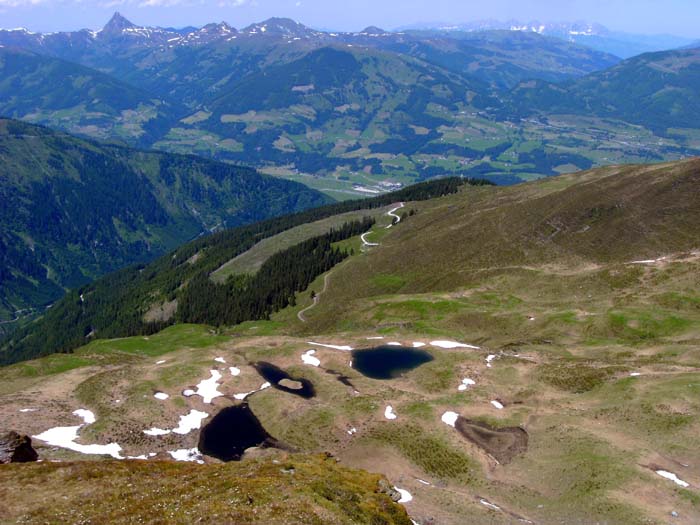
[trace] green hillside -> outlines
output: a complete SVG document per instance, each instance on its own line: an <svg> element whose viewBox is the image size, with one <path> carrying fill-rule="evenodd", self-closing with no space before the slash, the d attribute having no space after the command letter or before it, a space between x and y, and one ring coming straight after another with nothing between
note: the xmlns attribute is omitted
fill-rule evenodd
<svg viewBox="0 0 700 525"><path fill-rule="evenodd" d="M400 191L371 199L335 204L227 230L201 237L150 263L130 267L106 276L88 285L73 289L38 320L18 330L3 342L0 361L11 362L61 351L69 351L92 339L153 333L175 322L205 321L213 324L263 318L293 302L294 292L304 290L315 277L331 268L350 254L351 250L337 248L336 243L358 235L371 228L373 211L367 211L367 216L348 218L313 236L303 236L294 244L280 242L277 247L286 246L286 253L271 253L279 259L266 261L252 277L240 278L234 276L216 286L209 276L229 261L246 252L258 242L295 227L355 210L370 210L403 200L426 199L454 191L467 180L445 179L420 184ZM256 209L239 218L252 222L265 211L261 202ZM258 191L267 191L268 205L274 204L266 187L260 184ZM311 192L297 194L297 199L317 197ZM284 194L283 204L289 205L293 196ZM10 276L6 285L9 291L15 281ZM272 184L291 185L273 180ZM111 263L119 266L115 256Z"/></svg>
<svg viewBox="0 0 700 525"><path fill-rule="evenodd" d="M101 275L133 263L149 260L201 234L323 204L330 199L301 185L260 175L251 169L222 164L194 157L143 151L85 141L58 132L12 120L0 120L0 194L5 205L0 211L0 258L0 315L5 320L15 318L15 312L46 305L59 299L67 288L75 288Z"/></svg>
<svg viewBox="0 0 700 525"><path fill-rule="evenodd" d="M695 523L700 519L700 455L696 442L700 426L699 191L700 160L675 163L610 167L508 187L469 185L422 186L372 200L367 212L376 222L367 233L332 243L347 255L340 264L317 276L282 309L234 326L178 324L149 335L96 340L72 351L0 367L0 413L9 426L31 435L44 464L35 467L2 469L7 483L45 487L54 505L37 507L25 494L4 504L13 514L51 521L59 512L66 520L113 516L114 479L131 507L133 489L149 503L136 513L147 520L149 509L173 510L172 477L159 474L176 471L182 512L201 512L200 499L181 496L206 487L231 497L225 508L210 503L216 517L288 497L293 509L324 509L363 523L362 503L377 483L363 474L341 474L336 465L385 474L389 485L409 495L401 503L415 523L478 524L607 522L624 525ZM187 280L190 293L211 282L199 299L216 306L215 282L202 279L238 253L265 264L285 257L287 236L316 235L319 222L355 211L360 203L343 203L203 238L136 274L121 273L140 284ZM201 450L203 431L171 431L191 414L202 418L202 428L237 406L249 411L269 436L258 447L248 448L238 465L222 465ZM391 379L375 379L357 364L357 351L381 345L427 352L430 360ZM45 441L47 429L78 424L77 409L92 410L95 420L79 426L79 444L118 444L122 457L143 457L147 463L101 461L102 456ZM83 288L85 303L75 294L56 306L66 318L83 306L86 313L133 311L133 303L106 303L105 288L123 286L113 277ZM264 362L293 377L269 386L261 371ZM179 466L161 462L184 453L206 465ZM50 342L67 324L48 330L50 315L35 325ZM96 489L106 497L75 507L77 496ZM297 454L332 453L329 468ZM292 246L315 256L318 245L311 237ZM256 240L277 238L280 252L256 244ZM313 396L300 396L297 387L312 384ZM273 494L255 492L253 488L272 484ZM259 508L258 514L273 523L276 516ZM323 480L340 474L332 491ZM248 472L247 477L232 479L230 472ZM235 272L228 284L246 281ZM292 258L308 265L303 251ZM295 479L296 496L285 491ZM306 513L297 520L314 522Z"/></svg>
<svg viewBox="0 0 700 525"><path fill-rule="evenodd" d="M521 112L529 114L534 110L551 114L565 114L594 115L604 118L613 118L644 126L661 136L673 137L683 142L695 137L694 130L700 117L700 97L697 88L700 78L700 49L687 49L645 54L627 60L611 68L563 85L536 84L515 89L514 95Z"/></svg>
<svg viewBox="0 0 700 525"><path fill-rule="evenodd" d="M152 142L169 128L177 111L157 96L145 92L115 78L77 64L19 49L0 47L0 115L22 119L34 123L47 125L73 133L103 139L121 140L135 144L146 145Z"/></svg>

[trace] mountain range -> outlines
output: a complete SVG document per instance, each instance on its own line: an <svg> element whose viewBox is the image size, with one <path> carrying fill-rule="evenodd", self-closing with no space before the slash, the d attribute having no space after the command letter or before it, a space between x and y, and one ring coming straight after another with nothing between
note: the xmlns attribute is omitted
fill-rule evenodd
<svg viewBox="0 0 700 525"><path fill-rule="evenodd" d="M579 44L624 58L629 58L643 53L666 50L683 47L692 43L692 39L671 35L655 34L637 34L611 30L600 24L582 21L572 22L549 22L533 21L525 22L517 20L502 21L494 20L482 20L463 24L448 24L444 23L422 24L416 24L397 29L397 31L414 31L426 30L444 33L478 32L498 30L532 33L555 37Z"/></svg>
<svg viewBox="0 0 700 525"><path fill-rule="evenodd" d="M256 166L266 173L304 183L340 199L383 190L381 183L407 184L439 175L464 175L508 183L605 164L682 158L700 151L692 124L697 115L692 99L696 53L669 51L622 60L616 56L533 31L421 31L389 32L373 26L356 33L321 32L287 19L274 18L239 30L223 23L179 30L137 26L117 13L101 31L43 34L22 30L0 31L0 113L86 136L179 153L193 153L221 160ZM620 86L633 83L636 91L621 97L619 89L605 89L610 78ZM632 111L637 105L650 109L644 113Z"/></svg>

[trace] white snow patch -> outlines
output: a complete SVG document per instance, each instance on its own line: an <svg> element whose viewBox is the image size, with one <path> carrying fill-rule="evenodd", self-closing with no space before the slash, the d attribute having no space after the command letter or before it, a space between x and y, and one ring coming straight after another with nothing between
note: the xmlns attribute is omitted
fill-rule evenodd
<svg viewBox="0 0 700 525"><path fill-rule="evenodd" d="M352 347L345 345L336 345L324 344L313 342L308 342L307 344L324 347L337 350L346 351L352 351L353 349Z"/></svg>
<svg viewBox="0 0 700 525"><path fill-rule="evenodd" d="M474 386L476 383L475 381L469 378L464 378L458 388L459 391L466 391L470 386Z"/></svg>
<svg viewBox="0 0 700 525"><path fill-rule="evenodd" d="M460 415L455 412L451 411L448 411L443 414L441 418L442 422L452 427L455 427L457 421Z"/></svg>
<svg viewBox="0 0 700 525"><path fill-rule="evenodd" d="M116 443L112 443L105 445L94 444L92 445L85 445L74 442L78 439L78 431L84 426L94 423L96 419L94 415L91 411L84 409L80 409L73 412L73 414L83 419L84 423L76 426L62 427L55 427L33 437L50 445L68 449L82 454L103 455L109 455L116 459L125 459L120 455L121 447Z"/></svg>
<svg viewBox="0 0 700 525"><path fill-rule="evenodd" d="M497 356L492 354L490 355L488 355L486 359L487 367L490 368L492 367L492 362Z"/></svg>
<svg viewBox="0 0 700 525"><path fill-rule="evenodd" d="M241 372L241 371L239 368L234 366L235 367L230 367L229 370L232 376L239 376Z"/></svg>
<svg viewBox="0 0 700 525"><path fill-rule="evenodd" d="M154 395L155 398L161 400L166 400L170 397L167 393L161 392L156 392Z"/></svg>
<svg viewBox="0 0 700 525"><path fill-rule="evenodd" d="M481 504L493 510L500 511L502 509L498 506L482 498L480 501Z"/></svg>
<svg viewBox="0 0 700 525"><path fill-rule="evenodd" d="M411 501L412 501L413 497L412 496L407 490L396 487L393 488L400 493L401 497L398 502L399 503L407 503Z"/></svg>
<svg viewBox="0 0 700 525"><path fill-rule="evenodd" d="M663 470L657 470L656 473L664 478L672 481L678 485L684 488L689 488L690 484L678 478L676 474Z"/></svg>
<svg viewBox="0 0 700 525"><path fill-rule="evenodd" d="M357 429L354 427L351 428L351 429L346 432L350 435L354 435L353 434L357 433Z"/></svg>
<svg viewBox="0 0 700 525"><path fill-rule="evenodd" d="M26 408L24 409L20 409L19 412L22 413L27 413L34 412L38 411L38 409L32 408Z"/></svg>
<svg viewBox="0 0 700 525"><path fill-rule="evenodd" d="M388 405L385 410L384 415L384 417L388 420L393 420L397 419L397 415L394 411L392 406Z"/></svg>
<svg viewBox="0 0 700 525"><path fill-rule="evenodd" d="M315 367L319 367L321 363L319 359L314 356L316 350L310 350L302 354L301 358L304 364L310 365Z"/></svg>
<svg viewBox="0 0 700 525"><path fill-rule="evenodd" d="M191 397L195 395L196 393L194 390L190 389L185 389L182 393L183 396L187 397Z"/></svg>
<svg viewBox="0 0 700 525"><path fill-rule="evenodd" d="M422 342L413 342L413 347L416 348L420 348L426 346L426 344Z"/></svg>
<svg viewBox="0 0 700 525"><path fill-rule="evenodd" d="M424 480L417 478L415 479L420 483L424 485L430 486L432 484Z"/></svg>
<svg viewBox="0 0 700 525"><path fill-rule="evenodd" d="M191 410L189 414L180 417L179 425L171 432L182 435L185 435L201 427L201 422L209 416L207 413L195 410Z"/></svg>
<svg viewBox="0 0 700 525"><path fill-rule="evenodd" d="M161 361L157 361L156 364L156 365L160 365L166 363L166 360L159 360Z"/></svg>
<svg viewBox="0 0 700 525"><path fill-rule="evenodd" d="M197 447L190 449L183 449L172 451L168 451L171 457L177 461L196 462L200 464L203 464L201 453L199 451Z"/></svg>
<svg viewBox="0 0 700 525"><path fill-rule="evenodd" d="M89 410L85 409L79 409L75 411L74 410L73 414L83 419L85 425L92 424L96 422L96 418L93 412Z"/></svg>
<svg viewBox="0 0 700 525"><path fill-rule="evenodd" d="M247 398L248 396L260 391L268 388L271 387L271 383L267 382L266 382L257 390L249 391L251 392L235 394L234 397L237 400L243 400Z"/></svg>
<svg viewBox="0 0 700 525"><path fill-rule="evenodd" d="M222 377L219 371L215 370L211 370L211 376L209 379L201 381L197 386L197 390L195 393L203 398L203 402L207 404L211 404L214 398L223 396L223 394L218 391L218 382Z"/></svg>
<svg viewBox="0 0 700 525"><path fill-rule="evenodd" d="M375 337L368 337L365 339L370 340L382 340L385 338L382 336L377 336Z"/></svg>
<svg viewBox="0 0 700 525"><path fill-rule="evenodd" d="M504 409L504 405L498 401L497 400L493 400L492 402L491 400L491 405L495 407L496 409L500 410Z"/></svg>
<svg viewBox="0 0 700 525"><path fill-rule="evenodd" d="M170 430L166 430L154 427L148 430L144 430L143 433L149 436L154 436L154 437L166 435L170 434L171 432Z"/></svg>
<svg viewBox="0 0 700 525"><path fill-rule="evenodd" d="M213 360L215 361L224 364L226 363L225 359L222 357L218 357Z"/></svg>
<svg viewBox="0 0 700 525"><path fill-rule="evenodd" d="M463 348L480 349L480 347L453 341L441 340L436 341L432 341L430 344L433 346L446 349Z"/></svg>
<svg viewBox="0 0 700 525"><path fill-rule="evenodd" d="M633 377L638 377L642 375L641 373L637 372L634 372L630 373L630 376Z"/></svg>
<svg viewBox="0 0 700 525"><path fill-rule="evenodd" d="M399 342L390 342L386 344L389 346L401 346L403 345Z"/></svg>

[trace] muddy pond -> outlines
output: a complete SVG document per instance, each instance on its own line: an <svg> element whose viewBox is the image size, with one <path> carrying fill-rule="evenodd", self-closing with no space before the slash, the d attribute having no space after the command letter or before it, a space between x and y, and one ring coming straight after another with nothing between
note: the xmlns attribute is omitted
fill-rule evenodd
<svg viewBox="0 0 700 525"><path fill-rule="evenodd" d="M246 402L242 404L222 409L200 432L198 448L204 454L226 462L240 460L247 448L261 446L275 446L275 441L266 431Z"/></svg>
<svg viewBox="0 0 700 525"><path fill-rule="evenodd" d="M413 348L394 346L381 346L373 348L353 350L352 355L352 367L367 377L380 380L388 380L397 378L405 373L433 360L433 356L429 352Z"/></svg>

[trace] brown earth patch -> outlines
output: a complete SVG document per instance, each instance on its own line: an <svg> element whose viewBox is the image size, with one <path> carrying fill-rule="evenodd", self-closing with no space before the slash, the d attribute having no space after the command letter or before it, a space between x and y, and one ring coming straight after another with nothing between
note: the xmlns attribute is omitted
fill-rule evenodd
<svg viewBox="0 0 700 525"><path fill-rule="evenodd" d="M481 422L459 417L455 425L455 427L463 437L485 451L500 463L505 464L509 462L516 456L523 453L527 450L529 436L523 428L519 427L506 427L498 429L486 423Z"/></svg>

